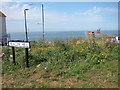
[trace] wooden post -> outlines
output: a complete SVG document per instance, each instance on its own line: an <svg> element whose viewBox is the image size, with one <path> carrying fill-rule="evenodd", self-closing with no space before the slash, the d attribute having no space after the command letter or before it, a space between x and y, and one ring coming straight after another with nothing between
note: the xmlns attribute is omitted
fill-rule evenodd
<svg viewBox="0 0 120 90"><path fill-rule="evenodd" d="M28 55L28 48L25 49L26 57L26 67L29 67Z"/></svg>
<svg viewBox="0 0 120 90"><path fill-rule="evenodd" d="M12 48L13 60L14 66L16 64L15 59L15 48L13 46Z"/></svg>

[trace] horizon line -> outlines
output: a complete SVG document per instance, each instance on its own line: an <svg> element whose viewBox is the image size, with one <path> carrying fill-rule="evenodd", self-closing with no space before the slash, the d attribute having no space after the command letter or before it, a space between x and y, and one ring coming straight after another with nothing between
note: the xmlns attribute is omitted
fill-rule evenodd
<svg viewBox="0 0 120 90"><path fill-rule="evenodd" d="M67 31L69 30L62 31L58 30L60 31L56 31L52 30L54 31L44 31L47 32L63 32L76 31L98 31L96 30L71 30ZM7 31L8 33L13 32L18 32L18 33L23 31ZM117 30L100 30L103 31L119 31ZM41 31L28 31L28 33L31 32L43 32Z"/></svg>

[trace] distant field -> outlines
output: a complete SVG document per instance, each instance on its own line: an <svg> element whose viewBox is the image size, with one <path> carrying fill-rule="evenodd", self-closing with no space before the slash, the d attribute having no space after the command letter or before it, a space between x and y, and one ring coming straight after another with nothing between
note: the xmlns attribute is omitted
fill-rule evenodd
<svg viewBox="0 0 120 90"><path fill-rule="evenodd" d="M2 73L3 77L3 88L118 88L118 74L119 76L118 69L118 51L119 53L118 47L120 47L120 45L117 43L112 42L108 40L104 37L100 38L90 39L89 40L85 38L72 38L68 40L64 41L58 39L53 42L49 42L43 43L42 41L36 42L31 42L31 47L29 50L29 63L30 67L26 69L25 56L25 50L22 48L15 48L16 54L16 65L13 65L12 61L12 57L9 57L12 55L11 48L9 47L4 47L3 49L3 53L5 53L5 57L2 61L3 67Z"/></svg>

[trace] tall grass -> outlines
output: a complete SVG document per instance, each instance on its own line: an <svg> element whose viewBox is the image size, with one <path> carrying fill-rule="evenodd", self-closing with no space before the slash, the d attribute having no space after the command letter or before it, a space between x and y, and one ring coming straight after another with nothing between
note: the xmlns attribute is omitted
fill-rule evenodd
<svg viewBox="0 0 120 90"><path fill-rule="evenodd" d="M74 38L66 40L59 40L57 39L53 41L55 42L47 42L43 43L42 41L37 42L31 42L31 47L29 50L29 62L30 68L34 67L35 68L41 68L39 69L44 71L42 78L43 77L50 77L50 75L51 71L54 75L55 76L61 76L66 78L69 77L76 77L79 79L83 77L81 76L85 77L84 74L90 72L88 71L102 70L102 69L106 71L106 67L110 68L110 62L118 61L118 50L119 44L117 43L111 43L110 41L106 41L105 37L101 38L89 39L83 38L79 37L81 38ZM12 55L11 48L9 47L4 47L3 49L3 53L5 53L5 56L3 60L3 74L9 73L7 74L9 74L17 72L25 68L25 50L22 48L15 48L16 55L16 59L17 65L13 65L11 56L9 55ZM115 70L112 71L115 72Z"/></svg>

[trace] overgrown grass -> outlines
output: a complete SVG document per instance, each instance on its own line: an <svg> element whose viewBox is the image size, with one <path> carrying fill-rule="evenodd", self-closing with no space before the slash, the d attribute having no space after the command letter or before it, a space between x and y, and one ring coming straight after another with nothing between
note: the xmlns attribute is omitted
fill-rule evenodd
<svg viewBox="0 0 120 90"><path fill-rule="evenodd" d="M25 56L25 49L21 48L15 48L16 56L16 65L13 64L10 55L12 55L11 48L9 47L3 47L3 53L5 53L5 56L2 62L3 64L3 73L2 71L3 77L3 87L6 88L10 88L16 87L21 88L29 88L27 87L36 88L57 88L55 87L62 88L71 87L90 88L109 88L109 87L113 88L117 88L118 86L118 49L119 45L118 43L114 43L106 40L104 37L100 39L101 38L89 39L89 40L79 37L81 38L75 38L65 41L60 40L56 40L53 42L48 42L44 43L40 41L36 43L35 42L31 42L31 47L29 50L29 63L30 67L26 69Z"/></svg>

